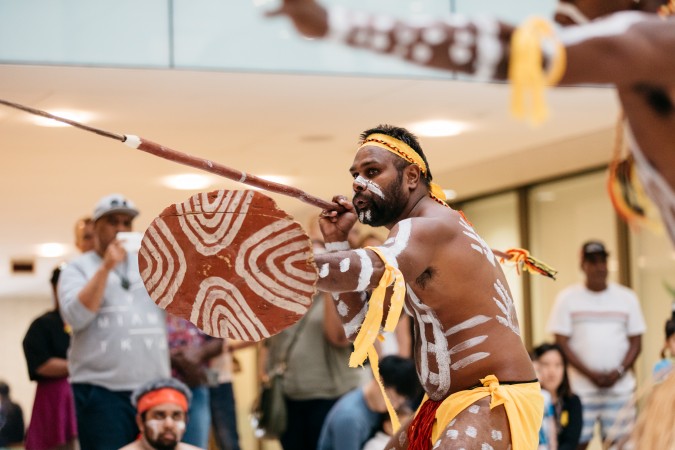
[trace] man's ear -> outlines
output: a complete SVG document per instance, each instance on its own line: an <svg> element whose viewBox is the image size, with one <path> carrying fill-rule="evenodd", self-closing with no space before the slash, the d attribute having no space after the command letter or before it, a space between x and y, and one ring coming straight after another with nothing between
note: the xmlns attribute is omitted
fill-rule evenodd
<svg viewBox="0 0 675 450"><path fill-rule="evenodd" d="M137 414L135 418L137 426L138 426L139 430L144 437L145 434L145 429L143 421L140 414Z"/></svg>
<svg viewBox="0 0 675 450"><path fill-rule="evenodd" d="M420 182L421 172L420 168L414 164L409 164L404 170L404 182L412 191L418 186Z"/></svg>

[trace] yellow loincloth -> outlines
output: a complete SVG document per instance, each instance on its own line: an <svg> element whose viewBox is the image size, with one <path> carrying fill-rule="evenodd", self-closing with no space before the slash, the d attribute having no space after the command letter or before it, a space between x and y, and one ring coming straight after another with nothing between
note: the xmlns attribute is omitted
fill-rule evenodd
<svg viewBox="0 0 675 450"><path fill-rule="evenodd" d="M539 431L543 419L544 399L541 393L540 383L536 382L517 384L500 385L498 379L492 374L480 380L483 386L468 390L457 392L446 398L437 409L431 437L432 444L438 440L449 423L461 412L480 399L491 396L490 409L503 404L508 418L513 450L536 450L538 446ZM422 403L428 399L426 395Z"/></svg>

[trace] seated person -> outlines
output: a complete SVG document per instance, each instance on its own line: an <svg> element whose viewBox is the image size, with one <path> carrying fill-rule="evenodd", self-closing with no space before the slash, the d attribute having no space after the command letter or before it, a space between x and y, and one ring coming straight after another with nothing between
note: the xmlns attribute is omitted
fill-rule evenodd
<svg viewBox="0 0 675 450"><path fill-rule="evenodd" d="M368 439L372 437L380 425L381 421L381 415L387 412L387 408L384 397L376 379L371 379L365 386L354 389L343 396L330 410L323 425L319 439L317 450L360 450ZM413 360L393 355L389 355L382 359L379 366L380 376L387 395L394 409L398 410L405 403L416 400L421 390Z"/></svg>
<svg viewBox="0 0 675 450"><path fill-rule="evenodd" d="M385 450L387 444L393 435L393 425L391 419L388 414L381 414L381 424L374 436L369 439L362 448L362 450ZM400 421L403 423L410 419L414 416L414 411L407 405L403 405L397 412Z"/></svg>
<svg viewBox="0 0 675 450"><path fill-rule="evenodd" d="M567 361L559 346L555 344L544 343L533 350L532 357L536 372L542 387L542 392L546 392L550 396L554 414L557 439L557 450L575 450L579 442L582 428L582 406L579 397L572 392L569 384L567 372Z"/></svg>
<svg viewBox="0 0 675 450"><path fill-rule="evenodd" d="M672 371L675 364L675 308L674 310L671 319L666 322L665 327L665 342L661 354L661 358L655 365L653 369L653 377L655 381L663 381Z"/></svg>
<svg viewBox="0 0 675 450"><path fill-rule="evenodd" d="M132 395L132 403L137 410L136 422L140 431L140 438L120 450L146 450L150 449L163 450L199 450L195 446L180 442L185 432L187 413L191 399L191 393L189 388L181 382L175 379L168 378L150 381L136 389Z"/></svg>

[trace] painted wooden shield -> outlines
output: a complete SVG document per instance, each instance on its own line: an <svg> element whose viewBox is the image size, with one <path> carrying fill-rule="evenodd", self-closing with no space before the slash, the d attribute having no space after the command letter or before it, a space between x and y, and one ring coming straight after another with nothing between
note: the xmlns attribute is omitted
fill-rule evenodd
<svg viewBox="0 0 675 450"><path fill-rule="evenodd" d="M318 275L313 256L311 242L301 226L275 204L272 199L258 192L249 190L235 191L220 190L195 195L183 202L169 206L154 220L145 233L139 254L139 265L142 279L151 298L162 308L172 314L189 320L209 335L249 341L258 341L273 335L294 324L305 314L311 303Z"/></svg>

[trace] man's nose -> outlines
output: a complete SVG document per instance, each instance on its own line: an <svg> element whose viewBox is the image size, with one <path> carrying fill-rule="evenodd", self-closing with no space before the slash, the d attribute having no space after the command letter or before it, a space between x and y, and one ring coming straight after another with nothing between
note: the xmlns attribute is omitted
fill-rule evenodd
<svg viewBox="0 0 675 450"><path fill-rule="evenodd" d="M362 192L366 190L367 188L367 184L363 178L359 176L359 177L355 178L353 184L353 188L354 192Z"/></svg>

